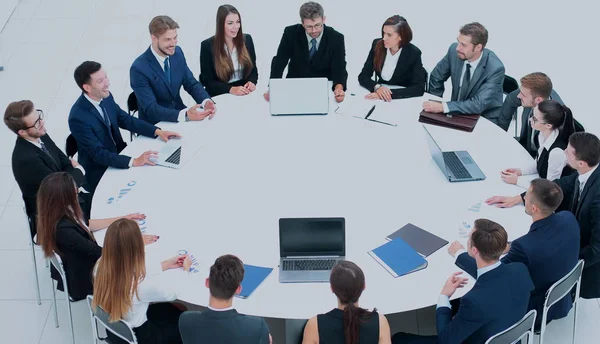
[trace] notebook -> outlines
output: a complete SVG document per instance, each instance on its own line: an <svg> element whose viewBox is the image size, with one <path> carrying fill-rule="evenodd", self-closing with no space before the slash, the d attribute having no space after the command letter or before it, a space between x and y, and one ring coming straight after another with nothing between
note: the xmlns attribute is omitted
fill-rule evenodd
<svg viewBox="0 0 600 344"><path fill-rule="evenodd" d="M367 253L374 259L395 278L426 268L428 263L422 256L403 240L401 238L397 238Z"/></svg>
<svg viewBox="0 0 600 344"><path fill-rule="evenodd" d="M244 277L241 284L242 288L241 292L237 297L245 299L249 297L256 289L268 276L272 272L273 268L262 267L244 264L244 271L245 269Z"/></svg>
<svg viewBox="0 0 600 344"><path fill-rule="evenodd" d="M409 223L385 238L388 240L393 240L400 238L403 240L413 248L420 254L425 257L427 257L441 248L449 242L441 238L410 223Z"/></svg>

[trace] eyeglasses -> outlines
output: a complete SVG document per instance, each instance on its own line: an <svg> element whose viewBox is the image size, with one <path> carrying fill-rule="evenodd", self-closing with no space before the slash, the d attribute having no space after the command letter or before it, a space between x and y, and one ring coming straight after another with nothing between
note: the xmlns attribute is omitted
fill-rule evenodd
<svg viewBox="0 0 600 344"><path fill-rule="evenodd" d="M38 118L34 123L32 126L27 127L23 128L23 130L27 130L32 128L39 129L41 126L41 122L44 118L44 114L42 110L38 109L36 109L36 111L38 114Z"/></svg>
<svg viewBox="0 0 600 344"><path fill-rule="evenodd" d="M323 27L323 23L317 23L317 24L309 26L307 26L303 25L304 29L308 31L319 30Z"/></svg>

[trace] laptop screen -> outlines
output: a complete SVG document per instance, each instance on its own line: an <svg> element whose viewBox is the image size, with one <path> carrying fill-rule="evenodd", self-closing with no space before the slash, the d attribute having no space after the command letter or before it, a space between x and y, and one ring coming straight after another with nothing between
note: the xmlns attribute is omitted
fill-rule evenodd
<svg viewBox="0 0 600 344"><path fill-rule="evenodd" d="M299 256L345 256L345 218L284 218L279 220L280 252L280 257Z"/></svg>
<svg viewBox="0 0 600 344"><path fill-rule="evenodd" d="M449 176L446 166L442 151L425 126L423 126L426 133L426 138L430 153L433 159L439 167L442 172L445 176Z"/></svg>
<svg viewBox="0 0 600 344"><path fill-rule="evenodd" d="M270 79L269 86L270 99L269 103L271 115L305 115L318 114L323 115L329 113L329 96L331 92L331 88L326 78L291 78L287 79Z"/></svg>

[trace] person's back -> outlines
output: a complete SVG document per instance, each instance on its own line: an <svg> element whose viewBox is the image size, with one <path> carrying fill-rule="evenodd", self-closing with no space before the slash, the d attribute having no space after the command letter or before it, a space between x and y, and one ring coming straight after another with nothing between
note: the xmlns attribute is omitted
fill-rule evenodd
<svg viewBox="0 0 600 344"><path fill-rule="evenodd" d="M180 332L184 344L218 343L223 344L269 344L269 330L265 321L261 318L240 314L234 309L219 311L208 309L204 311L185 312L180 318L179 323Z"/></svg>
<svg viewBox="0 0 600 344"><path fill-rule="evenodd" d="M345 344L344 311L336 308L325 314L319 314L317 317L319 343L326 344ZM360 319L357 344L379 343L379 326L379 314L375 311L368 316L364 316Z"/></svg>

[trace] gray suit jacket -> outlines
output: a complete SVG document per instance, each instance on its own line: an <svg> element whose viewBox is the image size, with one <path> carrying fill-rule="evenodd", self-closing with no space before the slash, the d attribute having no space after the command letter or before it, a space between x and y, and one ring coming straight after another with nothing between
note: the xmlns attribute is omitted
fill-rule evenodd
<svg viewBox="0 0 600 344"><path fill-rule="evenodd" d="M503 94L503 84L505 73L505 69L502 63L495 53L487 49L483 50L482 56L477 68L473 71L467 94L467 100L462 101L458 101L460 85L460 79L464 63L464 61L459 59L456 50L457 43L453 43L449 48L447 53L444 58L440 60L431 74L429 82L429 93L442 97L445 89L444 82L451 77L452 85L452 94L451 101L447 103L450 112L457 112L465 114L479 114L495 123L498 121L502 104Z"/></svg>
<svg viewBox="0 0 600 344"><path fill-rule="evenodd" d="M269 329L264 319L256 317L240 314L234 309L226 311L215 311L208 309L202 312L194 311L189 311L185 312L180 316L179 323L179 328L183 343L188 344L218 343L221 344L269 344Z"/></svg>

